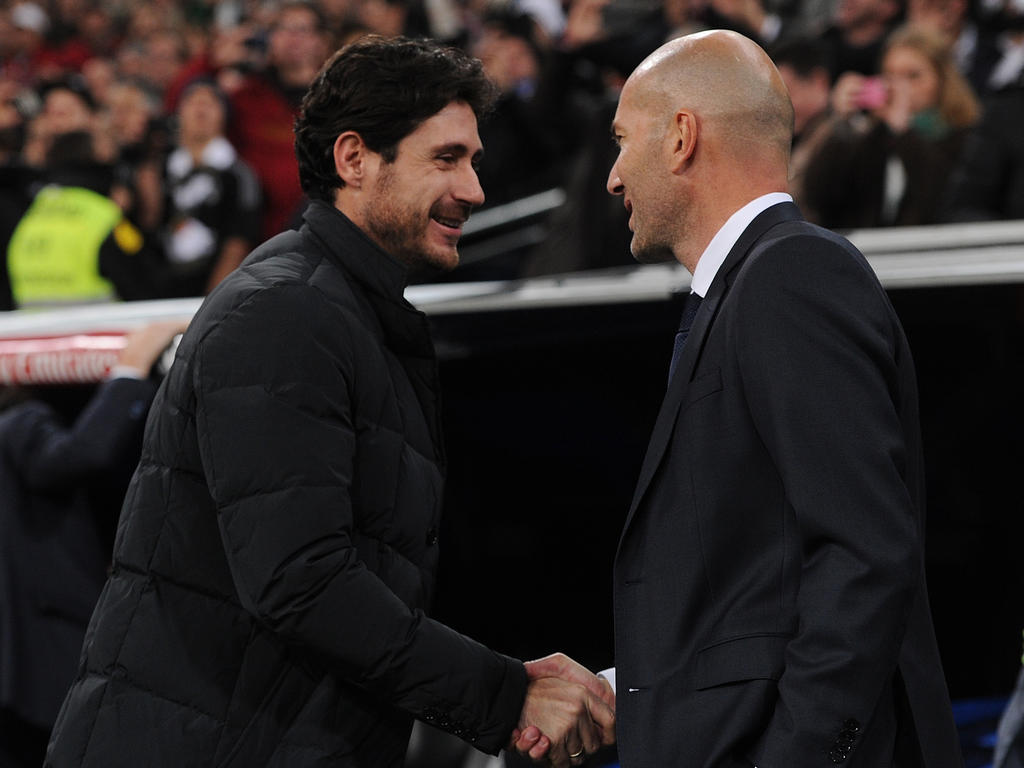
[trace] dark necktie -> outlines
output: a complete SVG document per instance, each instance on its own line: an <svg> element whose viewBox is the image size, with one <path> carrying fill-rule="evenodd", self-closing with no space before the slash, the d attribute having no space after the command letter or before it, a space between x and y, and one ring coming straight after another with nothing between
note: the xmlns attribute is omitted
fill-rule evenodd
<svg viewBox="0 0 1024 768"><path fill-rule="evenodd" d="M694 319L702 299L701 295L691 292L687 297L684 304L680 325L675 337L673 350L668 379L671 380L679 360Z"/></svg>

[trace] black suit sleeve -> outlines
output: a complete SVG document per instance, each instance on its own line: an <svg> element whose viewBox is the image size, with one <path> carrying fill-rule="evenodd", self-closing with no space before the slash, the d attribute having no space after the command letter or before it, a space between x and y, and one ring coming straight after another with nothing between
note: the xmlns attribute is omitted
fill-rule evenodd
<svg viewBox="0 0 1024 768"><path fill-rule="evenodd" d="M746 396L759 435L779 471L798 529L802 564L798 597L798 632L787 648L778 702L756 759L762 767L818 765L844 721L869 722L893 675L918 581L922 557L918 511L905 477L910 456L900 414L914 385L899 325L882 290L867 266L836 242L809 236L787 239L753 256L733 290L739 302L732 330Z"/></svg>
<svg viewBox="0 0 1024 768"><path fill-rule="evenodd" d="M18 407L18 411L9 415L11 420L6 433L6 451L21 480L35 491L68 487L93 479L100 474L121 470L126 462L134 463L144 420L156 388L152 381L118 378L103 383L70 427L64 425L54 410L40 402L30 402Z"/></svg>

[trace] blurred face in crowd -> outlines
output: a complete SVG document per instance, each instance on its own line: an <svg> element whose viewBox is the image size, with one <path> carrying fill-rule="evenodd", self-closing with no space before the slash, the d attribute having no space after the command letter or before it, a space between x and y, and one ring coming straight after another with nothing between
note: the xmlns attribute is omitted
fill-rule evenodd
<svg viewBox="0 0 1024 768"><path fill-rule="evenodd" d="M380 155L374 155L378 162L362 212L362 228L387 252L411 266L423 265L446 270L453 269L458 263L457 243L462 233L462 227L473 208L483 203L484 195L475 171L483 152L474 111L465 103L453 102L424 122L398 144L396 157L392 163L386 163Z"/></svg>
<svg viewBox="0 0 1024 768"><path fill-rule="evenodd" d="M887 22L895 16L899 9L899 5L891 0L840 0L836 8L835 17L837 25L848 32L854 32L864 29L873 29Z"/></svg>
<svg viewBox="0 0 1024 768"><path fill-rule="evenodd" d="M373 33L389 36L401 35L406 23L407 11L403 3L390 0L360 0L357 6L357 19Z"/></svg>
<svg viewBox="0 0 1024 768"><path fill-rule="evenodd" d="M156 32L148 37L145 44L146 68L146 77L152 84L161 89L165 88L175 79L185 62L184 44L182 38L175 33L169 32Z"/></svg>
<svg viewBox="0 0 1024 768"><path fill-rule="evenodd" d="M226 116L223 103L212 87L205 85L196 85L187 89L180 102L178 110L179 130L183 143L205 143L223 134Z"/></svg>
<svg viewBox="0 0 1024 768"><path fill-rule="evenodd" d="M48 92L44 100L42 115L51 134L59 134L82 130L91 130L93 123L93 114L85 101L73 92L64 88L56 88Z"/></svg>
<svg viewBox="0 0 1024 768"><path fill-rule="evenodd" d="M926 56L914 48L906 46L895 46L886 53L882 63L882 74L890 91L903 90L907 96L911 112L915 114L938 105L941 86L940 77Z"/></svg>
<svg viewBox="0 0 1024 768"><path fill-rule="evenodd" d="M109 88L108 106L110 117L110 127L116 142L119 146L133 145L143 141L153 111L146 95L139 87L129 83L115 83Z"/></svg>
<svg viewBox="0 0 1024 768"><path fill-rule="evenodd" d="M329 52L325 34L319 27L319 21L315 13L303 7L292 7L282 10L270 34L268 54L270 60L278 70L283 79L290 85L299 84L290 81L291 73L297 73L311 81L313 76L326 59Z"/></svg>
<svg viewBox="0 0 1024 768"><path fill-rule="evenodd" d="M669 242L665 241L666 222L672 221L676 215L673 211L674 204L659 176L662 167L665 133L652 118L648 97L634 80L628 80L622 92L612 126L613 137L619 149L617 158L609 174L607 189L611 194L623 196L625 206L629 214L629 227L633 234L630 249L635 259L643 264L673 259Z"/></svg>
<svg viewBox="0 0 1024 768"><path fill-rule="evenodd" d="M779 73L788 90L794 110L794 133L799 135L811 120L828 110L831 87L828 72L823 68L814 69L806 76L784 62L778 66Z"/></svg>
<svg viewBox="0 0 1024 768"><path fill-rule="evenodd" d="M539 66L535 55L528 42L521 37L510 34L494 26L485 27L472 53L482 61L487 76L503 91L513 90L519 82L536 79Z"/></svg>

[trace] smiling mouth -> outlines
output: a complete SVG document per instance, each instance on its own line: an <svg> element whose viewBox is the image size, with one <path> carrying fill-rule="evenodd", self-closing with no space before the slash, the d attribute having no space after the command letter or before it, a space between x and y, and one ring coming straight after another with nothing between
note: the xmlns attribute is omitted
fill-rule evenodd
<svg viewBox="0 0 1024 768"><path fill-rule="evenodd" d="M465 218L453 218L435 215L435 216L430 217L436 222L447 228L461 230L466 220Z"/></svg>

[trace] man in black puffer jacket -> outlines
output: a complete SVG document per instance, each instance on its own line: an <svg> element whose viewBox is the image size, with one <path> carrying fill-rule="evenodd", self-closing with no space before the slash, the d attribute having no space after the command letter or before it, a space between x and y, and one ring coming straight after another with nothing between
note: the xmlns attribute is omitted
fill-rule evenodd
<svg viewBox="0 0 1024 768"><path fill-rule="evenodd" d="M78 676L58 717L46 763L55 768L324 766L357 768L401 765L414 716L494 753L520 734L518 749L549 748L556 765L575 764L612 738L614 698L593 675L582 685L532 672L529 665L494 652L427 617L437 563L437 540L444 471L435 358L425 316L402 299L409 266L454 267L462 224L483 198L474 167L482 152L475 122L491 96L478 62L430 43L371 38L335 53L310 88L295 128L302 185L311 199L302 230L283 233L261 246L210 295L191 323L151 411L143 451L120 518L112 571L91 621ZM584 673L566 660L576 680Z"/></svg>

